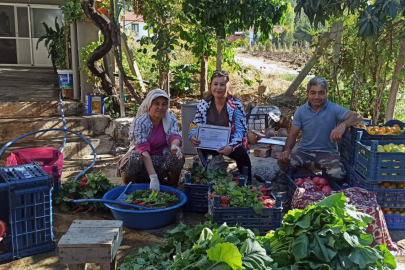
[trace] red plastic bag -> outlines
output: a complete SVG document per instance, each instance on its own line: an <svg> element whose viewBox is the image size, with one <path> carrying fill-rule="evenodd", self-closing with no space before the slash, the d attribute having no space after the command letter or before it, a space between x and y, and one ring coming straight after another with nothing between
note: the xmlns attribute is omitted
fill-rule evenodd
<svg viewBox="0 0 405 270"><path fill-rule="evenodd" d="M61 176L63 168L63 155L58 149L49 147L47 148L38 148L22 149L13 151L6 161L6 166L14 166L28 164L35 162L38 162L39 166L48 174L53 175L55 183L60 183Z"/></svg>

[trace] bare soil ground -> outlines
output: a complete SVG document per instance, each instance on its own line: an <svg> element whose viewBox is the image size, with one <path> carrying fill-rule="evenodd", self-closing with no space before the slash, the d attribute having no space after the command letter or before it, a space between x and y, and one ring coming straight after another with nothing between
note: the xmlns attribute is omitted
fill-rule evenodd
<svg viewBox="0 0 405 270"><path fill-rule="evenodd" d="M249 52L242 49L238 51L238 56L265 61L268 63L274 63L278 65L287 69L298 71L304 66L311 56L309 53L305 52L298 53L292 52L253 52Z"/></svg>

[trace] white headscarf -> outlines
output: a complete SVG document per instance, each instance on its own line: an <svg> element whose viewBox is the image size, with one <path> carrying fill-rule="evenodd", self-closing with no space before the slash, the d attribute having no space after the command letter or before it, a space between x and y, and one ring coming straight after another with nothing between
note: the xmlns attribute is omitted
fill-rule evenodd
<svg viewBox="0 0 405 270"><path fill-rule="evenodd" d="M149 92L146 97L143 101L139 108L137 112L136 117L137 118L146 113L148 113L152 103L152 101L159 97L165 97L168 101L169 106L170 104L170 98L166 92L160 89L156 89ZM169 112L168 110L162 120L165 133L167 134L169 132L171 117Z"/></svg>

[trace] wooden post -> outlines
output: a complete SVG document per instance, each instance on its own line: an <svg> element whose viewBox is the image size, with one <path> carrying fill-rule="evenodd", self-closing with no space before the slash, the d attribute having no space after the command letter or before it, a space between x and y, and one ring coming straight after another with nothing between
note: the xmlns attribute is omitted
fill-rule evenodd
<svg viewBox="0 0 405 270"><path fill-rule="evenodd" d="M128 45L127 35L124 33L121 34L122 48L123 48L127 58L129 65L132 74L137 77L142 91L144 94L146 91L145 86L143 82L142 77L140 72L136 61L133 54Z"/></svg>

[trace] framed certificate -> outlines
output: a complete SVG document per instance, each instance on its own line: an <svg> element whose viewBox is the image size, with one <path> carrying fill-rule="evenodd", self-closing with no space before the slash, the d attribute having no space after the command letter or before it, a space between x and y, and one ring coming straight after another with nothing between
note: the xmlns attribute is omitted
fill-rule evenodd
<svg viewBox="0 0 405 270"><path fill-rule="evenodd" d="M229 127L218 126L208 125L198 125L197 132L197 139L202 143L197 147L202 149L217 150L224 146L228 145L231 132L231 128Z"/></svg>

